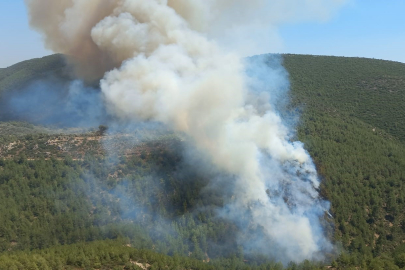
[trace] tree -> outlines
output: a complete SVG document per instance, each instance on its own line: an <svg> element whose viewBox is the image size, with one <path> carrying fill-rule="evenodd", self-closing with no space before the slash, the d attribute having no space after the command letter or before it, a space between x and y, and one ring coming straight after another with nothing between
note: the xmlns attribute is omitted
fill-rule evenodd
<svg viewBox="0 0 405 270"><path fill-rule="evenodd" d="M104 135L108 129L108 126L102 125L100 125L98 130L97 133L99 136L104 136Z"/></svg>

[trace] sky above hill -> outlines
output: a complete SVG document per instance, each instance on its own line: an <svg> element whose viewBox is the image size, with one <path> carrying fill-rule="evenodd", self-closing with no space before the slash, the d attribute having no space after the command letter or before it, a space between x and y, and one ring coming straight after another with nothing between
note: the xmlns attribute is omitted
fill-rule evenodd
<svg viewBox="0 0 405 270"><path fill-rule="evenodd" d="M391 0L387 1L375 0L348 0L348 3L341 8L328 20L321 22L290 23L280 26L278 30L278 40L268 46L270 53L288 53L343 56L376 58L397 61L405 63L405 0ZM44 48L40 35L29 28L27 12L23 0L0 0L0 69L21 61L53 53Z"/></svg>

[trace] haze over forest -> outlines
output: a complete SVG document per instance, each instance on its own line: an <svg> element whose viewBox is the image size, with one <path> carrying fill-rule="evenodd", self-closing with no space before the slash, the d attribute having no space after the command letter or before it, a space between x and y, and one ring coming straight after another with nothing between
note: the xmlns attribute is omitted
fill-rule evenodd
<svg viewBox="0 0 405 270"><path fill-rule="evenodd" d="M0 221L0 269L11 269L385 269L405 268L405 219L404 214L405 144L405 64L374 59L284 54L260 54L242 58L244 49L251 48L250 40L239 40L241 35L259 27L251 22L254 18L266 25L292 19L302 9L310 15L322 17L338 8L342 3L320 2L322 9L311 9L310 3L299 5L284 17L277 17L277 9L283 10L286 6L259 0L251 3L224 1L215 2L159 1L110 1L101 5L96 1L55 2L46 0L26 1L32 27L43 35L46 46L59 54L25 61L0 70ZM245 14L234 24L235 13ZM225 31L233 25L234 32Z"/></svg>
<svg viewBox="0 0 405 270"><path fill-rule="evenodd" d="M107 259L105 254L115 252L152 265L170 261L173 265L194 265L195 269L212 268L252 267L253 262L266 264L264 260L240 253L235 237L237 229L229 221L218 219L215 209L223 205L223 199L218 187L211 187L208 176L183 158L184 139L160 126L141 125L123 130L108 126L110 131L101 133L95 121L93 132L83 128L77 129L65 117L70 112L51 100L38 107L35 103L22 110L2 109L1 138L2 220L7 220L2 226L2 263L9 265L24 265L23 256L36 256L30 262L40 263L38 257L52 265L56 257L60 265L97 267L98 263L111 267L126 264L126 259ZM313 158L322 180L320 188L321 196L331 202L330 216L324 215L330 221L329 238L340 250L332 265L344 269L352 267L395 269L401 267L403 231L403 200L404 132L400 123L404 120L403 101L404 64L366 59L283 55L283 64L289 72L291 81L290 107L300 115L296 137L302 141ZM63 80L66 68L59 55L24 62L1 71L1 97L4 105L4 99L30 96L32 81L40 80L45 86L48 78ZM118 239L113 242L98 242L64 247L63 255L46 257L59 249L54 244L72 244L77 242L107 239ZM126 247L120 251L123 242L135 248L153 249L142 261L138 251ZM59 99L66 102L70 98L65 92L68 84L55 92ZM7 250L45 249L49 250L11 254ZM170 257L161 257L155 252L181 256L172 262ZM155 217L151 213L173 220L171 224ZM163 224L167 227L157 233L155 229ZM201 263L208 256L213 264ZM77 260L68 259L69 252L74 256ZM117 153L115 157L108 154L112 150ZM187 166L188 173L179 174ZM279 267L271 263L266 263L270 267ZM51 124L47 129L41 124ZM311 268L321 267L314 263Z"/></svg>

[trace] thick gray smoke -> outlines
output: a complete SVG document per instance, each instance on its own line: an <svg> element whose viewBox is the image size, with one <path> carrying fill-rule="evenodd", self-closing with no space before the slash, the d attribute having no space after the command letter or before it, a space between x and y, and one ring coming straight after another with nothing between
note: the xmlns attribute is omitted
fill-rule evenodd
<svg viewBox="0 0 405 270"><path fill-rule="evenodd" d="M124 119L149 120L161 122L178 132L185 134L203 156L207 158L220 170L234 177L232 189L235 194L220 214L237 222L244 215L248 215L250 219L240 239L247 249L258 245L284 261L301 261L305 259L322 259L321 253L332 247L322 233L319 217L327 210L319 198L317 191L319 183L316 171L311 159L301 143L290 141L291 130L283 122L271 97L272 93L250 88L259 85L251 82L254 77L247 74L240 54L256 52L268 48L265 40L255 41L262 36L277 36L276 32L270 33L279 23L315 18L324 20L345 0L291 0L285 1L255 0L251 1L239 0L78 0L26 0L31 18L31 25L44 34L47 47L57 52L71 55L78 75L88 80L103 76L100 85L110 112ZM260 240L246 235L258 229L263 236ZM285 84L284 77L276 77ZM257 29L269 31L267 35Z"/></svg>

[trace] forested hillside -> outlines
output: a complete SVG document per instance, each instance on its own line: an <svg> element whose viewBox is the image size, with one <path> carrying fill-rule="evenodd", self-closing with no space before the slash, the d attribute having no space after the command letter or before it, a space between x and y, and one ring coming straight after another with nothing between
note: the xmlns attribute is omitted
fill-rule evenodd
<svg viewBox="0 0 405 270"><path fill-rule="evenodd" d="M295 55L286 55L284 58L285 66L290 73L295 104L308 109L316 109L321 112L330 113L343 113L352 118L356 118L372 126L380 129L405 142L405 102L405 64L396 62L363 58L333 57Z"/></svg>
<svg viewBox="0 0 405 270"><path fill-rule="evenodd" d="M164 129L144 126L131 130L106 132L106 126L95 129L58 129L17 122L2 122L0 129L0 269L143 269L270 269L280 269L284 267L257 254L244 254L235 238L237 226L216 216L215 210L223 205L223 197L209 185L210 173L198 171L183 155L183 141L180 136ZM284 55L284 65L290 73L291 87L291 107L299 109L301 116L296 137L304 143L314 160L323 181L320 190L323 197L330 200L333 219L333 241L340 254L337 258L330 255L330 261L319 262L338 269L397 269L405 267L405 114L405 64L369 59L292 55ZM58 55L24 62L0 71L0 94L17 91L39 76L67 76L62 58ZM316 262L305 262L299 265L291 264L285 267L289 269L325 269Z"/></svg>
<svg viewBox="0 0 405 270"><path fill-rule="evenodd" d="M55 54L53 55L41 58L24 61L11 66L7 68L0 69L0 94L4 94L5 91L14 91L22 87L35 80L40 80L49 76L57 76L60 78L69 78L69 70L66 66L65 61L62 55Z"/></svg>
<svg viewBox="0 0 405 270"><path fill-rule="evenodd" d="M341 242L350 255L350 262L343 263L358 266L367 264L365 258L387 258L401 254L405 240L405 149L404 145L405 131L405 64L372 59L291 55L286 55L284 64L290 73L293 105L301 108L302 114L298 137L305 144L315 161L319 172L323 178L322 194L331 201L335 224L335 240ZM347 256L341 256L341 260L348 260ZM398 266L404 266L397 258ZM378 266L388 270L388 266Z"/></svg>

